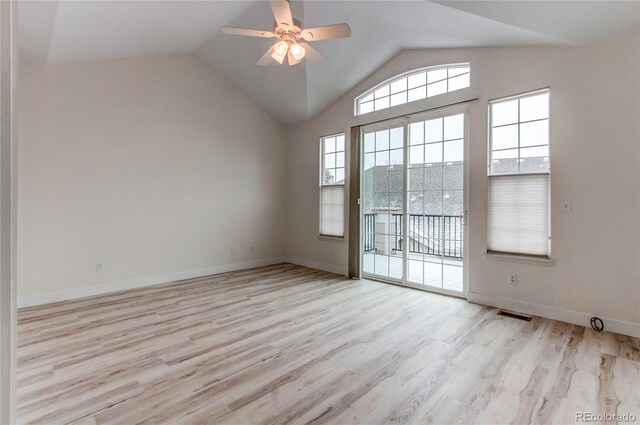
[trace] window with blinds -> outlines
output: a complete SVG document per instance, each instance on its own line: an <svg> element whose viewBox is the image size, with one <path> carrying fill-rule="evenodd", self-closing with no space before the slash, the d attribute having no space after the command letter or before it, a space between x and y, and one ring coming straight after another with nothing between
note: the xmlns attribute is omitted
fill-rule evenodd
<svg viewBox="0 0 640 425"><path fill-rule="evenodd" d="M344 205L345 165L345 133L341 134L323 137L320 140L320 150L321 154L320 167L320 236L344 237Z"/></svg>
<svg viewBox="0 0 640 425"><path fill-rule="evenodd" d="M490 132L488 178L488 252L531 255L546 257L550 256L550 188L549 145L549 90L546 89L492 101L489 105L489 122Z"/></svg>

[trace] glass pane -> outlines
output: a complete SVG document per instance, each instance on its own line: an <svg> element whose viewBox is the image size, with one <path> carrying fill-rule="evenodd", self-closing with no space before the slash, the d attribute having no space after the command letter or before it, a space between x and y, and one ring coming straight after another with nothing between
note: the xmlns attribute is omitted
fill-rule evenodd
<svg viewBox="0 0 640 425"><path fill-rule="evenodd" d="M519 172L518 149L513 149L509 150L492 152L491 173L494 174L514 174Z"/></svg>
<svg viewBox="0 0 640 425"><path fill-rule="evenodd" d="M364 136L364 152L371 152L375 150L375 133L366 133Z"/></svg>
<svg viewBox="0 0 640 425"><path fill-rule="evenodd" d="M549 136L548 129L548 120L541 121L535 121L523 124L520 124L520 147L543 145L547 145L549 141L548 136Z"/></svg>
<svg viewBox="0 0 640 425"><path fill-rule="evenodd" d="M336 151L342 151L346 150L344 148L345 136L343 135L341 135L336 137Z"/></svg>
<svg viewBox="0 0 640 425"><path fill-rule="evenodd" d="M332 153L331 154L327 154L325 155L324 166L325 169L334 168L336 167L336 155Z"/></svg>
<svg viewBox="0 0 640 425"><path fill-rule="evenodd" d="M425 143L437 142L443 140L443 119L441 118L425 121L425 133L426 131Z"/></svg>
<svg viewBox="0 0 640 425"><path fill-rule="evenodd" d="M542 147L538 147L521 149L520 172L523 173L547 173L549 170L548 146L544 146Z"/></svg>
<svg viewBox="0 0 640 425"><path fill-rule="evenodd" d="M448 72L448 76L451 77L453 77L461 74L468 73L470 69L469 67L460 67L456 68L449 68Z"/></svg>
<svg viewBox="0 0 640 425"><path fill-rule="evenodd" d="M442 156L443 154L442 150L443 148L442 142L438 143L434 143L425 145L425 163L441 163L443 158Z"/></svg>
<svg viewBox="0 0 640 425"><path fill-rule="evenodd" d="M407 277L408 281L412 283L423 284L423 264L421 259L419 260L408 260L408 275Z"/></svg>
<svg viewBox="0 0 640 425"><path fill-rule="evenodd" d="M389 165L389 151L384 150L386 151L376 152L376 166L380 166Z"/></svg>
<svg viewBox="0 0 640 425"><path fill-rule="evenodd" d="M363 236L363 241L365 253L363 255L363 273L374 273L374 260L375 254L368 248L371 248L373 239L372 235ZM364 220L370 220L369 218Z"/></svg>
<svg viewBox="0 0 640 425"><path fill-rule="evenodd" d="M464 117L463 113L458 115L450 116L444 118L444 140L460 139L464 137Z"/></svg>
<svg viewBox="0 0 640 425"><path fill-rule="evenodd" d="M447 82L445 79L444 81L433 83L428 85L427 88L427 96L430 97L441 94L447 92Z"/></svg>
<svg viewBox="0 0 640 425"><path fill-rule="evenodd" d="M462 162L464 159L463 141L461 138L460 140L450 141L444 143L444 162Z"/></svg>
<svg viewBox="0 0 640 425"><path fill-rule="evenodd" d="M423 190L423 186L425 179L424 175L425 169L424 167L417 167L413 168L408 168L408 179L407 186L409 191L414 191Z"/></svg>
<svg viewBox="0 0 640 425"><path fill-rule="evenodd" d="M338 152L340 153L336 153L336 167L344 167L345 165L345 153L343 152Z"/></svg>
<svg viewBox="0 0 640 425"><path fill-rule="evenodd" d="M464 186L464 177L463 164L451 164L443 166L443 181L442 188L446 190L462 190Z"/></svg>
<svg viewBox="0 0 640 425"><path fill-rule="evenodd" d="M442 215L442 209L443 205L442 201L443 195L441 191L424 191L425 207L425 214L430 215Z"/></svg>
<svg viewBox="0 0 640 425"><path fill-rule="evenodd" d="M395 149L404 147L403 146L403 128L401 127L399 128L395 128L390 130L390 149Z"/></svg>
<svg viewBox="0 0 640 425"><path fill-rule="evenodd" d="M438 165L429 165L424 168L424 187L421 189L428 190L441 190L443 185L443 168L440 164Z"/></svg>
<svg viewBox="0 0 640 425"><path fill-rule="evenodd" d="M425 85L426 83L426 72L420 72L420 73L412 75L408 77L408 88L410 89Z"/></svg>
<svg viewBox="0 0 640 425"><path fill-rule="evenodd" d="M464 209L463 194L462 190L446 190L443 195L443 214L446 216L459 216ZM453 231L455 226L451 225L452 226L446 226L444 230L446 231L451 230L452 232L451 237L454 238ZM448 238L448 231L447 236Z"/></svg>
<svg viewBox="0 0 640 425"><path fill-rule="evenodd" d="M440 259L431 259L431 260L424 262L424 284L430 286L438 287L442 287L442 263Z"/></svg>
<svg viewBox="0 0 640 425"><path fill-rule="evenodd" d="M391 106L395 106L407 103L407 92L405 91L406 92L402 92L392 95L391 97L390 104Z"/></svg>
<svg viewBox="0 0 640 425"><path fill-rule="evenodd" d="M328 169L324 170L324 175L323 182L326 184L330 184L335 182L335 169Z"/></svg>
<svg viewBox="0 0 640 425"><path fill-rule="evenodd" d="M383 131L378 131L374 134L376 134L376 149L377 151L390 149L389 148L389 130L381 130Z"/></svg>
<svg viewBox="0 0 640 425"><path fill-rule="evenodd" d="M408 206L408 214L424 214L424 199L425 193L421 191L417 192L408 192L408 198L407 202Z"/></svg>
<svg viewBox="0 0 640 425"><path fill-rule="evenodd" d="M402 279L402 256L401 252L396 255L389 257L389 277L396 279ZM400 243L400 239L397 242L398 246Z"/></svg>
<svg viewBox="0 0 640 425"><path fill-rule="evenodd" d="M375 155L374 153L364 154L364 169L367 170L374 167L375 165Z"/></svg>
<svg viewBox="0 0 640 425"><path fill-rule="evenodd" d="M447 77L447 69L438 69L440 70L435 70L427 72L427 83L431 83L446 79Z"/></svg>
<svg viewBox="0 0 640 425"><path fill-rule="evenodd" d="M426 98L426 86L422 86L414 89L409 90L408 95L408 102L411 102L417 100Z"/></svg>
<svg viewBox="0 0 640 425"><path fill-rule="evenodd" d="M416 146L411 146L409 149L409 164L415 165L418 164L423 164L424 162L424 145L418 145Z"/></svg>
<svg viewBox="0 0 640 425"><path fill-rule="evenodd" d="M398 93L402 91L406 91L407 89L407 78L403 78L399 80L392 83L391 82L390 90L391 94Z"/></svg>
<svg viewBox="0 0 640 425"><path fill-rule="evenodd" d="M424 141L424 122L418 122L409 124L409 144L411 145L422 144Z"/></svg>
<svg viewBox="0 0 640 425"><path fill-rule="evenodd" d="M403 163L403 150L401 149L390 150L390 164L393 165L402 165Z"/></svg>
<svg viewBox="0 0 640 425"><path fill-rule="evenodd" d="M330 153L335 152L336 141L334 136L329 138L325 138L324 141L324 153Z"/></svg>
<svg viewBox="0 0 640 425"><path fill-rule="evenodd" d="M518 120L518 100L507 101L506 102L494 103L491 106L491 125L495 126L516 123Z"/></svg>
<svg viewBox="0 0 640 425"><path fill-rule="evenodd" d="M337 168L335 171L335 179L336 183L344 183L345 176L345 172L344 168Z"/></svg>
<svg viewBox="0 0 640 425"><path fill-rule="evenodd" d="M549 93L545 93L539 95L527 97L520 99L520 121L525 121L548 118L549 100Z"/></svg>
<svg viewBox="0 0 640 425"><path fill-rule="evenodd" d="M443 269L443 288L452 291L463 292L463 268L461 265L451 264L444 264ZM457 248L461 251L461 245ZM461 256L461 252L458 254ZM460 263L459 261L455 263Z"/></svg>
<svg viewBox="0 0 640 425"><path fill-rule="evenodd" d="M360 102L361 103L372 101L374 97L373 93L371 93L361 99Z"/></svg>
<svg viewBox="0 0 640 425"><path fill-rule="evenodd" d="M389 97L382 97L384 98L376 99L375 102L375 110L377 110L384 109L389 107Z"/></svg>
<svg viewBox="0 0 640 425"><path fill-rule="evenodd" d="M375 99L378 99L382 97L389 96L390 92L390 88L389 85L386 85L382 87L374 92Z"/></svg>
<svg viewBox="0 0 640 425"><path fill-rule="evenodd" d="M518 124L505 126L492 129L492 150L496 150L514 148L518 148Z"/></svg>
<svg viewBox="0 0 640 425"><path fill-rule="evenodd" d="M376 168L374 176L375 180L375 190L377 193L384 192L389 192L389 171L385 166L380 168ZM385 206L383 207L388 207L388 199L383 203L378 202L378 198L376 198L376 206L380 207Z"/></svg>
<svg viewBox="0 0 640 425"><path fill-rule="evenodd" d="M373 101L369 101L371 102L365 102L360 104L359 107L359 114L365 114L373 111L374 110L374 106Z"/></svg>
<svg viewBox="0 0 640 425"><path fill-rule="evenodd" d="M449 92L465 88L470 86L470 74L465 74L450 79L448 85L448 90Z"/></svg>
<svg viewBox="0 0 640 425"><path fill-rule="evenodd" d="M391 167L389 171L389 191L391 195L392 199L391 198L392 207L402 207L403 178L403 172L402 167Z"/></svg>

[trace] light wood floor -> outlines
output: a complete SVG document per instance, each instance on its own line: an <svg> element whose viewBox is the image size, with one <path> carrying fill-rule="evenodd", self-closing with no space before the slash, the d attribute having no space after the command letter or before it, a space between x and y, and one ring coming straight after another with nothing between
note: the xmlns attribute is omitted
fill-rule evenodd
<svg viewBox="0 0 640 425"><path fill-rule="evenodd" d="M20 423L132 424L136 423L245 424L311 423L360 424L417 423L575 423L576 412L635 414L640 419L640 340L613 334L599 334L583 327L536 318L529 323L496 315L496 310L457 299L370 281L352 281L339 276L290 265L280 265L19 310L18 410Z"/></svg>

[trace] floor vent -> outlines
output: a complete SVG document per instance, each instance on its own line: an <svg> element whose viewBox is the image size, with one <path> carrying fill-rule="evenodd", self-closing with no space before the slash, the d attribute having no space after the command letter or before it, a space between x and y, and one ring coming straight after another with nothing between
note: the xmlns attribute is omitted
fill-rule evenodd
<svg viewBox="0 0 640 425"><path fill-rule="evenodd" d="M508 317L529 322L530 320L531 322L531 317L530 317L516 313L500 310L497 314L499 315Z"/></svg>

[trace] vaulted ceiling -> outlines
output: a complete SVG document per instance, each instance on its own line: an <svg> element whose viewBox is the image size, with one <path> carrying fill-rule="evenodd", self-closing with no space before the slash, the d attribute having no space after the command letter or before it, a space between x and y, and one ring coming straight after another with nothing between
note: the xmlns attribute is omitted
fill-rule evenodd
<svg viewBox="0 0 640 425"><path fill-rule="evenodd" d="M314 116L403 49L523 45L586 45L640 31L640 2L578 1L549 2L529 1L291 1L292 14L307 27L346 22L352 27L352 38L314 42L314 46L331 60L325 67L316 67L305 62L295 66L277 65L259 67L254 64L272 44L272 40L234 36L220 33L219 28L226 25L272 30L274 19L267 1L37 1L21 2L19 8L19 47L22 56L40 62L54 64L176 53L192 53L232 83L285 124L303 122Z"/></svg>

